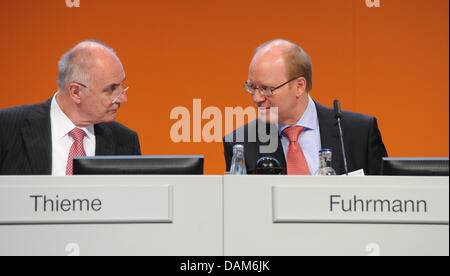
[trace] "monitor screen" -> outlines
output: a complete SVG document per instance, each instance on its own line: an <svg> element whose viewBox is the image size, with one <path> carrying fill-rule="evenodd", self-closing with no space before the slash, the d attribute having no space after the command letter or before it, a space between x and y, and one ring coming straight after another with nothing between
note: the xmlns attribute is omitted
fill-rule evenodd
<svg viewBox="0 0 450 276"><path fill-rule="evenodd" d="M412 176L449 176L449 158L392 158L384 157L382 163L382 174L385 175Z"/></svg>
<svg viewBox="0 0 450 276"><path fill-rule="evenodd" d="M113 174L128 175L132 174L137 175L146 175L150 174L155 175L182 175L203 174L204 160L204 156L91 156L87 157L75 157L73 161L73 175L109 175Z"/></svg>

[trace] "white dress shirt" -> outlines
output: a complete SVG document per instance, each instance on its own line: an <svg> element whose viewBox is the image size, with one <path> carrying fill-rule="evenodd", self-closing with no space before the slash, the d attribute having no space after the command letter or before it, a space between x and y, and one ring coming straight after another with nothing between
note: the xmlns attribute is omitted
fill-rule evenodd
<svg viewBox="0 0 450 276"><path fill-rule="evenodd" d="M304 113L300 119L296 124L296 126L303 126L304 128L303 132L299 136L298 141L301 147L306 159L311 175L315 174L319 167L319 151L321 148L321 140L320 135L319 122L315 103L308 94L308 105ZM286 157L289 144L289 139L282 131L286 128L291 126L279 124L278 127L285 156Z"/></svg>
<svg viewBox="0 0 450 276"><path fill-rule="evenodd" d="M56 93L51 102L50 115L51 123L52 145L52 176L65 176L67 164L70 149L74 141L69 132L76 127L73 123L60 108L56 100ZM86 134L83 141L84 150L87 156L95 156L95 148L96 142L93 124L88 126L80 129L84 130Z"/></svg>

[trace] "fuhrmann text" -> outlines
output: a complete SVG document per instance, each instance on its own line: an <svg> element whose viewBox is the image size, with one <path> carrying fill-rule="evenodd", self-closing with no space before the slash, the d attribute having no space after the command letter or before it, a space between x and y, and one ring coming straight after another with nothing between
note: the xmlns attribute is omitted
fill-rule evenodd
<svg viewBox="0 0 450 276"><path fill-rule="evenodd" d="M369 213L428 213L428 206L427 201L423 200L409 200L411 199L403 200L397 199L393 200L387 199L366 199L359 197L355 195L349 198L345 198L341 195L330 195L330 212L340 212Z"/></svg>

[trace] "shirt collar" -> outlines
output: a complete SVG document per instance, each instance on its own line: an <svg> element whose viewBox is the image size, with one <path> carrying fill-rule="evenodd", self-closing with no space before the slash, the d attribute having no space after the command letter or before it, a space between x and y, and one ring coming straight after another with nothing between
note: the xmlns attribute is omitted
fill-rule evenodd
<svg viewBox="0 0 450 276"><path fill-rule="evenodd" d="M318 128L317 112L315 104L309 94L308 95L308 105L304 113L297 123L296 122L295 126L302 126L307 130L314 130ZM279 124L278 127L279 134L281 135L283 130L288 127L294 126L292 125L287 125Z"/></svg>
<svg viewBox="0 0 450 276"><path fill-rule="evenodd" d="M56 97L58 94L57 92L52 99L51 106L51 120L53 125L52 130L54 137L58 140L69 134L68 133L76 127L73 123L61 109L56 101ZM84 130L87 135L87 139L95 139L94 125L90 125L86 127L78 127L83 130Z"/></svg>

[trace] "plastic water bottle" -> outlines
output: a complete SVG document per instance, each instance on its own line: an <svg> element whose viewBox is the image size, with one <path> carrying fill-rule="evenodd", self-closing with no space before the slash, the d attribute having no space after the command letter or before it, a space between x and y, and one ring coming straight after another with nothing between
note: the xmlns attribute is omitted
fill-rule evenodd
<svg viewBox="0 0 450 276"><path fill-rule="evenodd" d="M327 176L336 175L335 171L331 166L332 157L332 153L331 149L321 149L319 152L319 168L317 172L314 174L317 176Z"/></svg>
<svg viewBox="0 0 450 276"><path fill-rule="evenodd" d="M233 147L233 156L230 170L230 174L233 175L245 175L247 174L245 162L244 153L244 146L239 144L238 144Z"/></svg>

